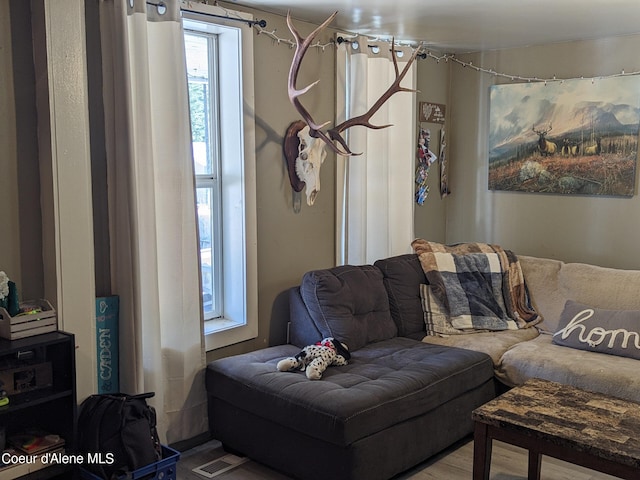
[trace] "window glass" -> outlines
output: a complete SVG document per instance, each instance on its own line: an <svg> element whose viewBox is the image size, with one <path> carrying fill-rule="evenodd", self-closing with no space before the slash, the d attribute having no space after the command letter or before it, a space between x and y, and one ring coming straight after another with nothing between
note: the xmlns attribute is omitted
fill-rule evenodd
<svg viewBox="0 0 640 480"><path fill-rule="evenodd" d="M216 239L214 231L222 232L219 223L221 203L218 193L218 154L220 139L217 117L217 100L218 94L216 78L216 34L187 31L185 35L185 47L191 121L193 156L197 190L198 233L199 237L203 313L206 320L222 316L223 297L220 279L222 265L219 253L220 234Z"/></svg>
<svg viewBox="0 0 640 480"><path fill-rule="evenodd" d="M247 14L235 12L210 5L191 3L188 11L182 10L190 107L200 250L201 300L204 317L204 334L207 351L254 338L258 331L257 298L257 227L256 220L254 84L253 59L253 31L250 25L221 17L250 18Z"/></svg>

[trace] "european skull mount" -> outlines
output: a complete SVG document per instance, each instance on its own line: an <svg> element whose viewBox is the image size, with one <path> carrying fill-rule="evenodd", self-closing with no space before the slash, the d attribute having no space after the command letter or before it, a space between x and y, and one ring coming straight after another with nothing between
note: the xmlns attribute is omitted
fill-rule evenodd
<svg viewBox="0 0 640 480"><path fill-rule="evenodd" d="M309 127L302 119L294 122L288 127L284 142L284 152L287 163L289 177L292 188L295 192L299 192L306 187L305 193L307 198L307 205L313 205L317 194L320 189L320 168L326 156L324 149L324 143L315 138L310 135Z"/></svg>
<svg viewBox="0 0 640 480"><path fill-rule="evenodd" d="M320 168L326 156L325 145L338 155L347 156L361 155L351 151L342 134L349 128L358 125L373 129L383 129L392 125L375 125L371 123L371 118L391 96L398 92L416 92L416 90L405 88L400 85L419 53L420 48L416 48L401 72L397 62L394 39L391 44L392 57L395 70L395 80L367 112L349 119L325 131L321 130L331 122L317 124L309 112L301 103L299 97L318 84L319 80L301 89L296 88L297 77L302 60L308 49L321 31L325 29L337 15L336 11L304 39L293 25L290 14L287 15L287 24L296 41L296 47L288 77L288 95L291 102L303 119L292 123L288 128L283 145L291 186L295 192L300 192L304 186L308 205L312 206L320 189Z"/></svg>

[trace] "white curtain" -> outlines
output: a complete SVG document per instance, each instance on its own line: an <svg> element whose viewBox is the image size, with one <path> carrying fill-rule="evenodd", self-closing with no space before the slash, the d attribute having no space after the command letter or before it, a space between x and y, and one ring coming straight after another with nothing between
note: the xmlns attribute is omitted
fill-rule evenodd
<svg viewBox="0 0 640 480"><path fill-rule="evenodd" d="M194 183L183 36L178 0L165 0L157 7L142 0L101 0L101 30L109 208L112 291L120 297L120 391L127 393L156 392L150 403L157 409L159 431L162 442L171 443L193 437L207 430L206 398L203 379L205 362L202 331Z"/></svg>
<svg viewBox="0 0 640 480"><path fill-rule="evenodd" d="M348 141L351 151L363 155L337 158L337 264L369 264L378 259L410 252L410 244L414 237L413 213L414 209L414 173L417 136L416 129L415 93L399 92L390 98L372 118L373 125L393 125L381 131L354 126L348 130ZM337 122L363 113L368 110L396 78L389 43L381 42L374 44L362 36L339 45L337 57ZM401 85L414 90L416 83L416 69L414 63ZM395 48L403 53L398 59L400 71L411 56L411 48Z"/></svg>

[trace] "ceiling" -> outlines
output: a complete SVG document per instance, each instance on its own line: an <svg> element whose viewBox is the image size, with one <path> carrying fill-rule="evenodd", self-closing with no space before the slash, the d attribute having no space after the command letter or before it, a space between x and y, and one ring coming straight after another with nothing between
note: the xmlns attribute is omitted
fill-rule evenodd
<svg viewBox="0 0 640 480"><path fill-rule="evenodd" d="M383 0L240 0L231 2L272 13L285 14L289 9L294 18L318 24L325 20L334 10L340 12L331 26L350 32L387 38L393 36L399 40L416 42L421 41L428 47L444 53L449 53L488 50L626 35L640 32L640 0Z"/></svg>

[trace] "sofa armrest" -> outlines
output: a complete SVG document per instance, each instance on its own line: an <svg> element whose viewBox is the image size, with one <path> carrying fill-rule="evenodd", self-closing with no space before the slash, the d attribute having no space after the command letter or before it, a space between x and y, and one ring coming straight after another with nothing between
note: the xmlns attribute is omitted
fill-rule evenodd
<svg viewBox="0 0 640 480"><path fill-rule="evenodd" d="M289 289L290 325L289 323L289 343L301 347L313 344L322 339L322 333L318 330L309 313L302 299L299 286Z"/></svg>

